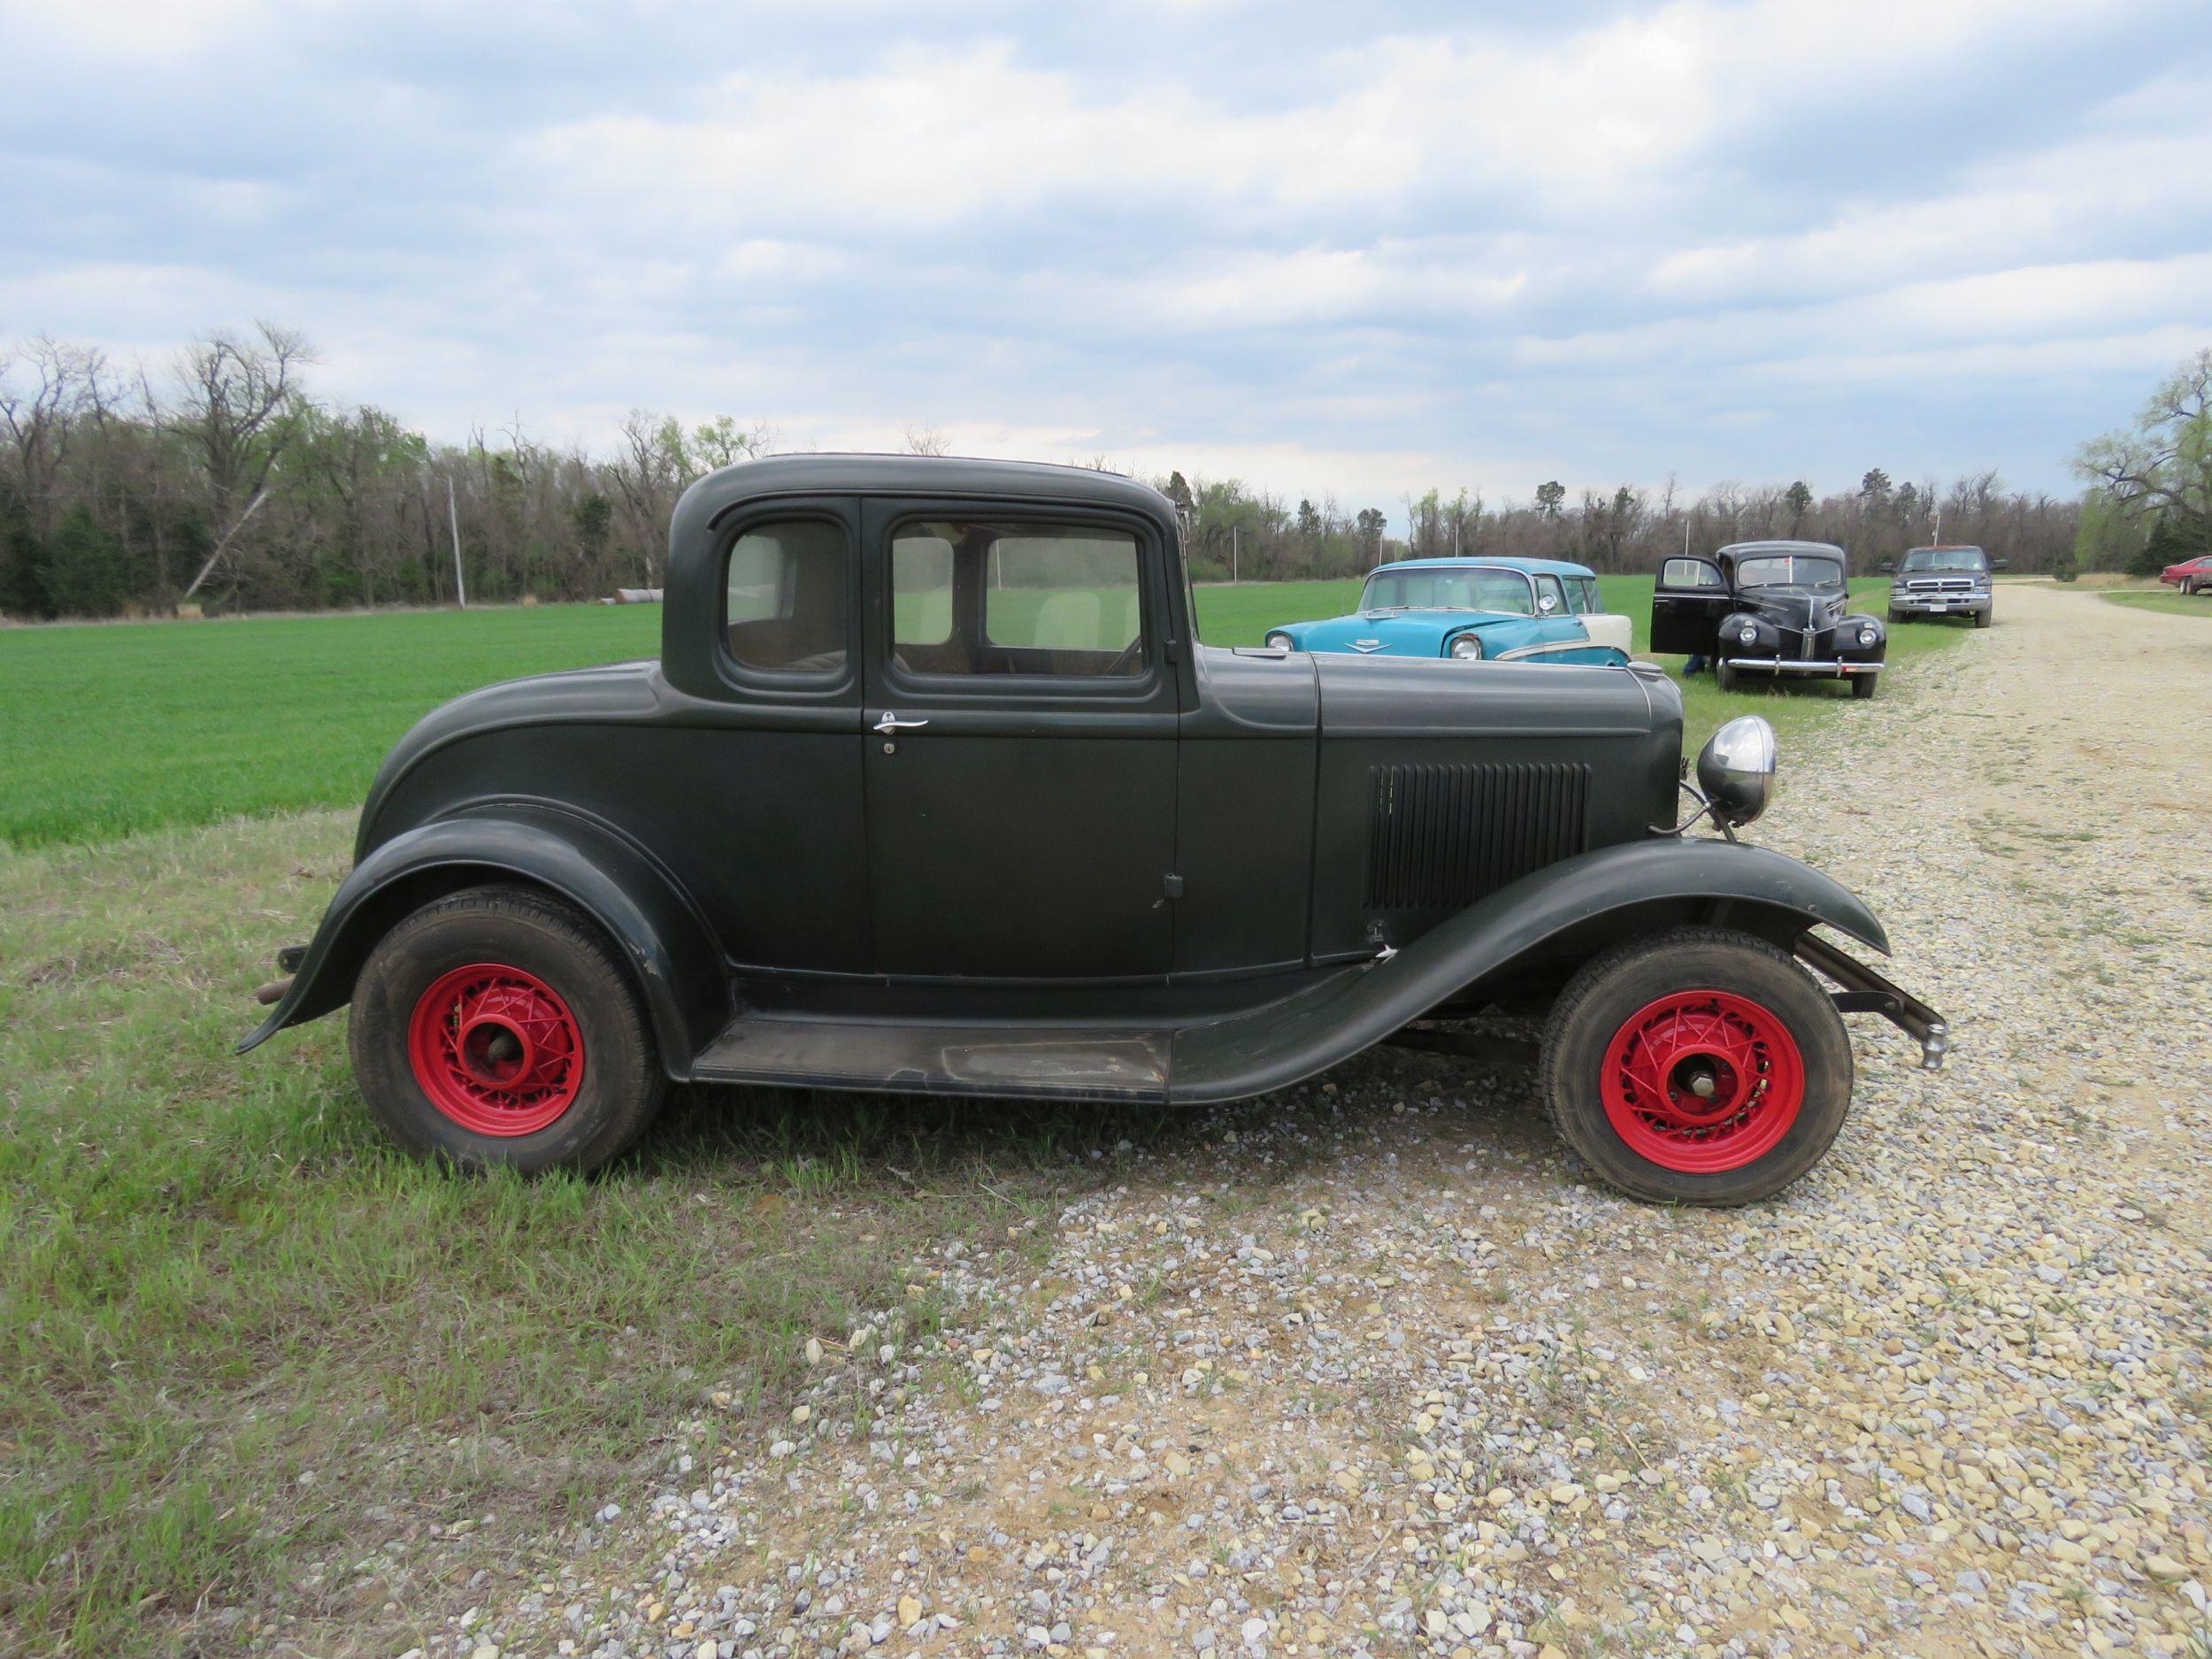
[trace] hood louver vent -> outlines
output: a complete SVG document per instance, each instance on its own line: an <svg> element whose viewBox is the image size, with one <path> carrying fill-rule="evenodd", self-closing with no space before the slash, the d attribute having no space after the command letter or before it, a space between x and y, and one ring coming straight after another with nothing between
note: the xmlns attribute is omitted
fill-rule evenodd
<svg viewBox="0 0 2212 1659"><path fill-rule="evenodd" d="M1371 910L1455 909L1473 902L1531 872L1588 849L1589 767L1563 762L1517 764L1385 765L1371 768L1371 817L1365 906Z"/></svg>

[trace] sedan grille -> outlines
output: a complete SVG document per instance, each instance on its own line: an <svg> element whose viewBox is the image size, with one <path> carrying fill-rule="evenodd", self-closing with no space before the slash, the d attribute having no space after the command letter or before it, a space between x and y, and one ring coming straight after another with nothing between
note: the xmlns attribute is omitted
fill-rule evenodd
<svg viewBox="0 0 2212 1659"><path fill-rule="evenodd" d="M1369 910L1433 910L1462 907L1532 872L1587 849L1590 768L1563 762L1498 764L1379 765L1371 768L1371 826L1365 902Z"/></svg>

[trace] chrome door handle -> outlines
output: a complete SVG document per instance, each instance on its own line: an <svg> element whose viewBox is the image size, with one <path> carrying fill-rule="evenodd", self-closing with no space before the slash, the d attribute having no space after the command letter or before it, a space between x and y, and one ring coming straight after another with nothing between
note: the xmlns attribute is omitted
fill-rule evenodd
<svg viewBox="0 0 2212 1659"><path fill-rule="evenodd" d="M887 711L873 728L877 733L887 735L899 731L918 728L928 725L927 719L902 720L894 713Z"/></svg>

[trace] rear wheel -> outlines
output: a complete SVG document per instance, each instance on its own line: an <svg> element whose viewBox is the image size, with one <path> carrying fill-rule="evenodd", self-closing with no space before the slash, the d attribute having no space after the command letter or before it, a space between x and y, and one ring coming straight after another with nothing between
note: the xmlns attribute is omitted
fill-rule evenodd
<svg viewBox="0 0 2212 1659"><path fill-rule="evenodd" d="M1851 676L1852 694L1855 700L1870 700L1875 696L1879 676L1876 673Z"/></svg>
<svg viewBox="0 0 2212 1659"><path fill-rule="evenodd" d="M631 1146L657 1110L666 1087L644 1010L603 933L573 908L527 888L480 887L435 902L410 915L380 941L357 978L352 1003L349 1044L357 1080L378 1120L408 1149L478 1170L503 1165L527 1172L595 1168Z"/></svg>
<svg viewBox="0 0 2212 1659"><path fill-rule="evenodd" d="M1845 1122L1854 1071L1847 1035L1831 999L1793 959L1755 935L1701 926L1671 930L1627 942L1592 960L1571 980L1555 1004L1545 1031L1540 1079L1544 1102L1562 1136L1607 1182L1638 1198L1727 1207L1768 1197L1795 1181L1824 1156Z"/></svg>

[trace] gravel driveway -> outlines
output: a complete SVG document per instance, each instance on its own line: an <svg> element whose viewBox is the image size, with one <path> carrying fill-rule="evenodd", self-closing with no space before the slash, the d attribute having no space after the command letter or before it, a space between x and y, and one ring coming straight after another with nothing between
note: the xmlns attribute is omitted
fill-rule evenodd
<svg viewBox="0 0 2212 1659"><path fill-rule="evenodd" d="M1956 1055L1935 1079L1888 1025L1857 1018L1858 1102L1835 1154L1785 1200L1742 1212L1671 1211L1625 1202L1585 1181L1540 1126L1528 1074L1393 1053L1210 1119L1194 1156L1101 1146L1117 1177L1046 1225L1049 1252L944 1253L915 1263L910 1302L859 1331L818 1333L818 1381L789 1421L764 1434L714 1414L673 1426L662 1481L608 1509L534 1594L446 1629L432 1651L588 1654L1450 1655L2212 1653L2207 1183L2212 1131L2212 625L2008 583L1993 628L1839 712L1818 753L1786 754L1778 803L1754 837L1815 861L1870 895L1898 942L1897 976L1953 1017Z"/></svg>

